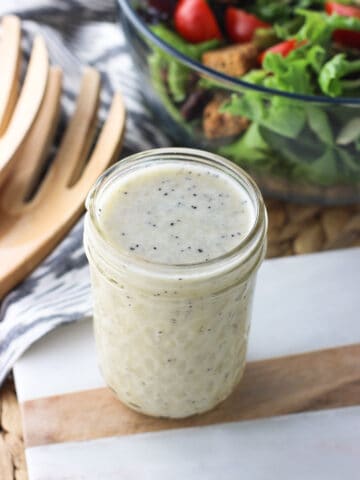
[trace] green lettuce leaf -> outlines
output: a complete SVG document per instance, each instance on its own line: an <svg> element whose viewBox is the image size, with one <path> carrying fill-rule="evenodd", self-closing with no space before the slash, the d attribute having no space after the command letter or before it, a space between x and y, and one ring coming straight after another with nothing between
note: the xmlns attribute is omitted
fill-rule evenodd
<svg viewBox="0 0 360 480"><path fill-rule="evenodd" d="M244 133L241 137L231 144L220 147L218 151L221 155L231 159L240 165L246 167L251 167L262 166L266 170L270 170L275 160L271 153L267 144L262 137L257 124L253 123ZM268 160L272 158L272 161Z"/></svg>
<svg viewBox="0 0 360 480"><path fill-rule="evenodd" d="M303 25L297 33L296 36L299 40L305 40L311 43L325 46L328 45L331 39L333 32L338 29L345 29L357 31L360 31L360 19L353 17L347 17L336 15L329 15L324 12L319 12L311 10L297 9L296 13L304 18L304 22Z"/></svg>
<svg viewBox="0 0 360 480"><path fill-rule="evenodd" d="M164 25L159 23L151 27L151 31L157 36L165 42L184 55L189 57L194 60L200 60L203 53L207 52L209 50L216 48L221 42L217 39L207 41L196 44L194 44L187 42L181 37L176 33L168 28ZM165 56L173 59L172 55L163 52Z"/></svg>
<svg viewBox="0 0 360 480"><path fill-rule="evenodd" d="M152 56L158 57L153 63L161 65L161 69L167 72L167 81L170 95L176 103L184 101L186 97L188 84L191 77L191 69L185 65L179 62L170 54L155 46L152 46L154 52ZM179 35L172 31L162 24L158 24L151 27L152 32L178 51L194 60L200 60L203 53L214 48L219 44L219 40L213 40L196 44L191 44L182 39Z"/></svg>
<svg viewBox="0 0 360 480"><path fill-rule="evenodd" d="M328 116L323 108L311 105L306 108L307 119L310 130L318 137L318 140L328 145L334 145L334 137L333 133Z"/></svg>
<svg viewBox="0 0 360 480"><path fill-rule="evenodd" d="M283 21L292 18L296 9L300 8L304 9L322 7L324 3L324 0L258 0L255 2L250 2L249 8L261 18L270 22L276 22L283 23Z"/></svg>
<svg viewBox="0 0 360 480"><path fill-rule="evenodd" d="M332 97L340 96L351 92L356 89L360 90L360 60L347 60L345 54L338 54L328 61L322 68L319 75L319 84L323 93ZM347 75L358 73L358 79L346 79Z"/></svg>
<svg viewBox="0 0 360 480"><path fill-rule="evenodd" d="M155 53L149 57L149 68L153 87L159 96L163 105L170 115L181 125L186 126L184 119L181 114L179 110L170 97L168 90L164 82L163 75L163 70L166 65L164 65L164 60L162 56Z"/></svg>

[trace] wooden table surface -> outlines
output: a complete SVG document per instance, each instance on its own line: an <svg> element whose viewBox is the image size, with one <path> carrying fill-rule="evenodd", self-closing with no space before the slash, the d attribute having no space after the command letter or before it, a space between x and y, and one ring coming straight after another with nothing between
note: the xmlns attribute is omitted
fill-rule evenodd
<svg viewBox="0 0 360 480"><path fill-rule="evenodd" d="M290 255L304 254L328 249L343 248L353 246L360 246L360 207L339 207L323 208L316 206L302 206L271 200L267 200L267 204L269 215L269 233L268 258ZM22 429L19 409L12 380L10 377L0 391L0 480L27 480L27 475L22 436Z"/></svg>

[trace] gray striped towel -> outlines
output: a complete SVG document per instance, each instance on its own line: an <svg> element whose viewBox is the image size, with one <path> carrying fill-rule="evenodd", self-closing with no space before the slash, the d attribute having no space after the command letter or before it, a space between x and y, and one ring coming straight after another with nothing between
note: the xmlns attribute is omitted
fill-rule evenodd
<svg viewBox="0 0 360 480"><path fill-rule="evenodd" d="M115 0L12 0L0 0L0 16L11 13L20 16L23 22L23 45L26 59L29 54L34 34L41 33L46 40L53 64L60 65L64 71L63 109L65 117L72 111L81 75L81 67L86 64L94 66L101 71L103 90L100 117L104 118L105 112L109 106L113 90L120 89L123 94L128 112L127 130L123 155L149 148L168 144L168 140L154 127L148 112L142 103L137 82L137 77L127 50L123 34L117 20ZM91 315L91 304L87 263L82 246L82 234L83 224L81 220L61 244L54 251L22 284L8 295L1 305L0 316L0 385L20 355L34 342L58 325L77 320Z"/></svg>

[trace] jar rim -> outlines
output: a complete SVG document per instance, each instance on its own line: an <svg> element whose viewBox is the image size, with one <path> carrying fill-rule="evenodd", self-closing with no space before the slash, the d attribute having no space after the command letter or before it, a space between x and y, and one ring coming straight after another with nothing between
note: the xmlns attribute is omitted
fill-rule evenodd
<svg viewBox="0 0 360 480"><path fill-rule="evenodd" d="M152 276L190 278L194 276L206 277L215 275L220 272L228 271L247 261L265 242L267 229L267 217L266 210L261 193L255 182L242 168L219 155L202 150L178 147L151 149L134 154L117 162L103 173L98 179L89 192L86 201L87 217L86 222L105 252L102 257L109 266L116 269L116 264L125 264L129 267ZM205 262L182 264L169 264L154 262L136 256L124 251L119 250L106 238L106 234L102 228L98 219L95 206L98 197L115 177L130 173L154 161L167 162L185 161L210 166L233 178L243 187L251 200L254 208L254 220L247 233L234 248L223 254Z"/></svg>

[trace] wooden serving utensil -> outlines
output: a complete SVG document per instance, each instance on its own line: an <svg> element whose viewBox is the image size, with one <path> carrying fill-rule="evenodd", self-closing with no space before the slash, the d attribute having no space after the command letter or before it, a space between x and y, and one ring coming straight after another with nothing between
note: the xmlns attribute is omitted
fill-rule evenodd
<svg viewBox="0 0 360 480"><path fill-rule="evenodd" d="M44 96L47 82L49 67L48 55L45 43L41 35L35 38L23 85L18 96L21 58L20 44L21 40L21 33L20 20L13 16L6 16L2 21L2 31L0 47L0 152L0 185L4 183L12 168L15 168L15 154L25 138L38 112Z"/></svg>
<svg viewBox="0 0 360 480"><path fill-rule="evenodd" d="M96 129L100 87L100 75L94 68L88 68L84 74L74 113L65 132L55 157L34 195L28 199L37 184L54 138L59 117L62 80L62 73L59 68L51 67L46 73L45 88L34 118L31 123L29 112L33 115L36 108L35 96L39 100L41 88L35 91L32 99L30 85L26 96L22 92L3 137L0 141L0 165L12 165L4 175L6 181L0 190L0 298L31 272L40 261L45 258L67 232L83 211L85 198L91 186L99 175L116 159L121 148L126 116L121 94L115 94L105 122L95 144ZM17 147L1 150L1 142L11 127L16 111L21 108L27 120L23 122L22 134L27 128L27 133ZM2 103L0 94L0 112L4 112L3 119L8 117L9 108ZM46 68L43 62L41 80ZM2 155L3 150L9 153L7 157ZM19 103L25 97L23 107ZM0 166L0 181L2 175Z"/></svg>

